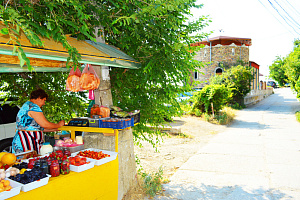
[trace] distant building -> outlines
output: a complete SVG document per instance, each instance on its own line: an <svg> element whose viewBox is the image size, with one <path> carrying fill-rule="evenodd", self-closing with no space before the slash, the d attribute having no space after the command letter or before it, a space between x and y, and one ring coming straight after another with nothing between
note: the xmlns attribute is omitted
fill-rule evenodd
<svg viewBox="0 0 300 200"><path fill-rule="evenodd" d="M258 89L259 85L259 66L256 62L249 61L249 46L251 46L251 38L242 38L223 36L217 36L219 37L209 38L206 40L192 44L192 46L204 46L196 55L196 60L202 61L206 65L198 70L201 72L192 72L191 82L198 81L202 82L194 87L197 88L203 88L204 86L209 84L209 80L211 76L223 74L224 70L242 63L245 65L249 65L255 68L253 76L254 75L255 81L250 85L254 89Z"/></svg>

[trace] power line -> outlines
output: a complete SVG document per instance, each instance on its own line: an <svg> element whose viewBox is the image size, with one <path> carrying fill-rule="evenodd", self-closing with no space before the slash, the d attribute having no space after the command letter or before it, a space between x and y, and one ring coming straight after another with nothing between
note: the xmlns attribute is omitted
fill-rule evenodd
<svg viewBox="0 0 300 200"><path fill-rule="evenodd" d="M268 8L259 0L258 0L262 5L275 19L284 27L286 26L279 20L278 19L273 13L268 10L270 9L266 9ZM288 31L293 35L295 34L293 33L287 28Z"/></svg>
<svg viewBox="0 0 300 200"><path fill-rule="evenodd" d="M300 17L300 12L296 9L295 8L294 6L290 4L288 0L285 0L290 6L294 11L297 11L296 12Z"/></svg>
<svg viewBox="0 0 300 200"><path fill-rule="evenodd" d="M295 34L296 32L299 36L299 33L295 30L293 26L288 23L287 21L281 14L278 10L273 4L274 3L270 2L270 0L268 0L268 1L275 10L282 18L286 23L287 24L295 31Z"/></svg>
<svg viewBox="0 0 300 200"><path fill-rule="evenodd" d="M297 13L300 17L300 12L296 9L295 8L292 4L289 4L291 3L287 0L285 0L294 11L295 13L296 11L296 15Z"/></svg>
<svg viewBox="0 0 300 200"><path fill-rule="evenodd" d="M286 12L286 10L275 0L274 0L281 8L294 22L294 23L300 27L300 26L297 21L296 21L290 16L288 12ZM289 19L289 21L290 21L290 20Z"/></svg>

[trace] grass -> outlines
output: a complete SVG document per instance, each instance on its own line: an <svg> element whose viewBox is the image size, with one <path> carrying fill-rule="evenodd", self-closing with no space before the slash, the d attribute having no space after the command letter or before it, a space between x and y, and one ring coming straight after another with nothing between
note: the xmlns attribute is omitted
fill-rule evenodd
<svg viewBox="0 0 300 200"><path fill-rule="evenodd" d="M297 121L300 122L300 111L298 111L295 113Z"/></svg>
<svg viewBox="0 0 300 200"><path fill-rule="evenodd" d="M158 192L162 191L162 183L166 182L169 180L164 180L162 174L163 176L163 171L162 167L160 167L158 172L152 173L139 172L140 177L142 181L142 187L145 193L151 197L154 197Z"/></svg>
<svg viewBox="0 0 300 200"><path fill-rule="evenodd" d="M208 113L202 114L201 118L202 118L206 121L210 122L211 123L222 125L230 124L233 120L234 119L236 110L230 107L224 107L222 111L221 111L217 114L214 116L207 114Z"/></svg>

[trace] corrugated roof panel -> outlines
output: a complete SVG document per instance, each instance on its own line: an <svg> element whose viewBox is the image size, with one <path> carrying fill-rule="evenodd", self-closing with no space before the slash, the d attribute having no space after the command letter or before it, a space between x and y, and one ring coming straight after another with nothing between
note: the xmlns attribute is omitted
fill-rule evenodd
<svg viewBox="0 0 300 200"><path fill-rule="evenodd" d="M135 60L123 52L117 49L106 44L89 41L79 41L75 38L67 37L68 42L78 50L81 55L82 59L80 63L90 64L97 65L105 65L115 67L136 69L140 67L140 63ZM31 45L31 44L24 34L25 33L21 33L20 38L20 42L25 53L27 57L31 58L35 58L51 60L62 61L66 62L69 55L67 50L63 46L62 44L55 41L51 39L43 38L42 40L44 43L44 47L35 47ZM0 35L0 54L8 55L12 55L13 48L13 44L8 44L9 38L7 35ZM4 26L0 24L0 29L4 28ZM2 71L0 68L0 72Z"/></svg>

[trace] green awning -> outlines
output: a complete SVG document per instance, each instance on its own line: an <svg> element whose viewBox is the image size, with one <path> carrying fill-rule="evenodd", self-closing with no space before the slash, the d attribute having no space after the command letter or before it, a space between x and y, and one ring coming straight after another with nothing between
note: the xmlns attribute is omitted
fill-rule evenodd
<svg viewBox="0 0 300 200"><path fill-rule="evenodd" d="M75 38L67 37L68 42L77 49L81 57L80 63L85 64L100 65L104 65L114 67L127 68L132 69L136 69L140 68L140 63L135 60L131 57L126 54L115 47L102 43L90 41L79 41ZM25 33L21 33L19 39L22 47L28 58L38 59L42 59L48 62L55 61L66 62L69 55L67 50L63 46L61 43L55 42L53 39L41 38L44 43L44 47L40 47L32 46L30 42L24 34ZM21 67L15 63L9 62L9 59L1 59L1 54L9 56L17 56L12 54L13 50L13 45L9 43L8 44L9 38L7 35L0 35L0 73L13 72L23 72L27 70L27 66ZM36 71L45 72L64 71L68 70L64 67L52 67L52 69L48 69L47 70L48 66L38 66L32 65ZM0 29L3 28L1 24Z"/></svg>
<svg viewBox="0 0 300 200"><path fill-rule="evenodd" d="M20 65L14 64L12 64L0 63L0 73L15 73L26 72L30 72L27 67L28 66L25 66L21 68ZM64 67L36 67L35 65L33 72L68 72L71 70Z"/></svg>

